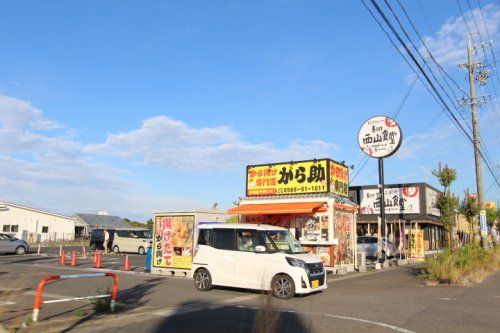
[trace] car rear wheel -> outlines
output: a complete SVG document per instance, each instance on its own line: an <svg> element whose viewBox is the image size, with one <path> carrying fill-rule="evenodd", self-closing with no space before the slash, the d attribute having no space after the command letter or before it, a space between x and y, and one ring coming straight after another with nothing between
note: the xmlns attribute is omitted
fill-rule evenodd
<svg viewBox="0 0 500 333"><path fill-rule="evenodd" d="M19 255L24 255L26 252L26 248L23 246L18 246L15 251L16 254Z"/></svg>
<svg viewBox="0 0 500 333"><path fill-rule="evenodd" d="M145 254L145 250L144 247L140 246L142 247L139 247L138 252L140 255L144 255Z"/></svg>
<svg viewBox="0 0 500 333"><path fill-rule="evenodd" d="M194 281L196 289L197 289L201 291L207 291L211 289L212 287L212 281L210 273L206 269L202 268L198 270L197 270L194 275Z"/></svg>
<svg viewBox="0 0 500 333"><path fill-rule="evenodd" d="M277 298L284 299L288 299L292 298L295 294L295 285L293 280L289 275L281 274L283 275L278 275L273 278L272 283L272 289L273 295Z"/></svg>
<svg viewBox="0 0 500 333"><path fill-rule="evenodd" d="M118 254L120 252L119 247L115 245L113 248L113 252L116 254Z"/></svg>

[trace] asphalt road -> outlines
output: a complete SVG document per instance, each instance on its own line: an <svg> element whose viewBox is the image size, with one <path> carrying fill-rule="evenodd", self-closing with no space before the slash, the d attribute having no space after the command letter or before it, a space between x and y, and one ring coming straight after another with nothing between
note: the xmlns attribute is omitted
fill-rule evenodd
<svg viewBox="0 0 500 333"><path fill-rule="evenodd" d="M324 292L282 301L252 291L220 288L207 292L197 292L190 279L152 276L138 267L132 272L120 272L115 260L119 257L107 256L104 266L117 272L120 282L118 313L99 316L92 315L92 306L87 301L47 304L41 311L39 324L30 326L31 331L50 332L214 332L445 332L500 332L500 272L491 276L481 284L470 287L449 286L427 287L421 279L415 278L415 267L400 267L362 274L356 273L341 277L329 277L329 289ZM75 268L58 266L57 258L32 255L22 257L0 255L0 320L6 326L17 325L31 315L35 287L44 275L66 273L89 273L97 270L89 263L83 263ZM46 288L44 299L58 299L77 296L87 296L98 293L100 288L110 283L104 278L73 280L51 283Z"/></svg>

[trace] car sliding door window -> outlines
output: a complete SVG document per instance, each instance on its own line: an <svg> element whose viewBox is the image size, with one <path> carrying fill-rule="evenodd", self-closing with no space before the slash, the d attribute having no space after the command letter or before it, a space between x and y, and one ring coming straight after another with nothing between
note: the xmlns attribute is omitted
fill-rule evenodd
<svg viewBox="0 0 500 333"><path fill-rule="evenodd" d="M212 232L212 239L211 241L214 248L225 250L235 250L235 230L233 229L214 229Z"/></svg>

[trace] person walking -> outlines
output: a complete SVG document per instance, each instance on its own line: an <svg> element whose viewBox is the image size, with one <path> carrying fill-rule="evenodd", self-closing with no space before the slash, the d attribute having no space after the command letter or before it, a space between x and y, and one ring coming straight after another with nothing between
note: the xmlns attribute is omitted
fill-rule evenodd
<svg viewBox="0 0 500 333"><path fill-rule="evenodd" d="M108 230L106 229L104 232L104 241L103 246L104 244L104 249L105 253L109 253L108 252L109 247L108 249L110 235Z"/></svg>

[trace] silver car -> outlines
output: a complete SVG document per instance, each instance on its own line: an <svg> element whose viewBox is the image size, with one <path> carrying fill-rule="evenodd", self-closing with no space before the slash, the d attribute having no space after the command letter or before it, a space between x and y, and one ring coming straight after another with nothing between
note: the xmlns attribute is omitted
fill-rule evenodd
<svg viewBox="0 0 500 333"><path fill-rule="evenodd" d="M359 236L357 239L357 252L366 252L366 257L370 257L375 258L377 257L378 248L377 243L378 239L374 236ZM392 242L390 241L387 242L387 254L385 251L385 242L386 242L385 238L382 238L382 257L385 258L385 257L390 258L394 256L396 252L396 248Z"/></svg>
<svg viewBox="0 0 500 333"><path fill-rule="evenodd" d="M28 252L29 248L28 243L23 240L17 239L17 238L10 235L4 233L0 233L0 253L15 253L19 255L23 255Z"/></svg>

